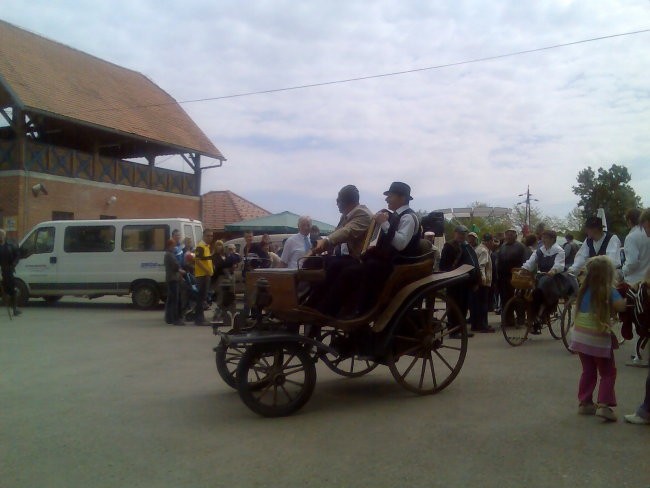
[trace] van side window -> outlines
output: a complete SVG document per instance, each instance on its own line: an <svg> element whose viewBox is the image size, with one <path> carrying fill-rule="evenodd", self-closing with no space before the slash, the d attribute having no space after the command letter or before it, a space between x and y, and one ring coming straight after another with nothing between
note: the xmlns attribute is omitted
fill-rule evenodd
<svg viewBox="0 0 650 488"><path fill-rule="evenodd" d="M30 235L23 243L21 247L25 255L47 253L51 253L54 247L55 227L42 227L44 228L39 228L33 231Z"/></svg>
<svg viewBox="0 0 650 488"><path fill-rule="evenodd" d="M66 228L64 236L64 251L68 253L99 252L112 252L115 247L115 226L94 226L70 226Z"/></svg>
<svg viewBox="0 0 650 488"><path fill-rule="evenodd" d="M157 224L155 225L127 225L123 227L122 234L122 250L126 252L139 252L148 251L165 252L165 242L170 238L169 225Z"/></svg>
<svg viewBox="0 0 650 488"><path fill-rule="evenodd" d="M192 226L189 224L184 224L183 227L183 237L186 238L188 237L194 239L194 236ZM193 242L197 243L200 241L194 241Z"/></svg>

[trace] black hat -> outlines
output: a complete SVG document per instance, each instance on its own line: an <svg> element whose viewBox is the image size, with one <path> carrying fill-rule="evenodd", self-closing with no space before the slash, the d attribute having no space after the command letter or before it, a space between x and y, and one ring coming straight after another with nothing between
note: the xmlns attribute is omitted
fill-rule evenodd
<svg viewBox="0 0 650 488"><path fill-rule="evenodd" d="M462 233L468 233L469 231L469 230L466 226L462 225L458 225L454 230L455 232Z"/></svg>
<svg viewBox="0 0 650 488"><path fill-rule="evenodd" d="M493 238L492 234L488 233L485 233L482 238L483 242L488 242L493 240Z"/></svg>
<svg viewBox="0 0 650 488"><path fill-rule="evenodd" d="M588 217L585 222L585 228L596 229L602 229L603 227L602 219L601 218L596 216L591 216L593 217Z"/></svg>
<svg viewBox="0 0 650 488"><path fill-rule="evenodd" d="M409 185L405 183L401 182L392 182L390 186L389 190L385 191L383 195L387 195L390 193L394 193L399 195L406 196L410 200L414 199L410 195L411 189Z"/></svg>

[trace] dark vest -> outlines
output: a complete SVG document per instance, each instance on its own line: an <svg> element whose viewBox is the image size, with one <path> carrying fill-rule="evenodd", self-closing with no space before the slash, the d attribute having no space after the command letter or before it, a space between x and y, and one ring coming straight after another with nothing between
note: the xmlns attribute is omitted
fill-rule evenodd
<svg viewBox="0 0 650 488"><path fill-rule="evenodd" d="M411 208L408 208L400 214L394 212L389 219L389 229L387 233L381 232L378 240L377 247L381 251L391 257L396 256L418 256L420 253L419 243L420 239L420 234L419 229L420 225L418 217ZM411 213L413 217L406 217L415 219L415 227L413 236L407 245L403 250L399 251L392 246L392 241L398 229L401 217Z"/></svg>
<svg viewBox="0 0 650 488"><path fill-rule="evenodd" d="M593 239L587 237L586 241L589 251L589 258L605 255L609 242L612 238L613 234L609 232L605 232L605 237L598 251L595 250L594 246Z"/></svg>
<svg viewBox="0 0 650 488"><path fill-rule="evenodd" d="M550 256L546 256L542 253L541 249L536 250L537 260L537 267L539 272L543 272L545 273L549 272L552 268L554 264L557 253Z"/></svg>

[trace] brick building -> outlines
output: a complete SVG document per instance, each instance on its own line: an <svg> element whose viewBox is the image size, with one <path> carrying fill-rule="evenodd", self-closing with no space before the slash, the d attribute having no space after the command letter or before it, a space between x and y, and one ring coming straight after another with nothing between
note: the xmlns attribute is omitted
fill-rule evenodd
<svg viewBox="0 0 650 488"><path fill-rule="evenodd" d="M143 218L172 217L201 218L201 170L220 166L226 159L172 97L143 75L0 21L0 225L7 229L10 238L19 239L36 223L53 219ZM156 159L181 154L191 172L174 171L156 166ZM216 164L202 166L202 156L217 160Z"/></svg>
<svg viewBox="0 0 650 488"><path fill-rule="evenodd" d="M271 215L270 212L234 193L230 191L212 191L202 195L202 221L205 228L213 229L218 232L221 237L228 238L232 237L232 233L227 233L224 231L225 225L245 220Z"/></svg>

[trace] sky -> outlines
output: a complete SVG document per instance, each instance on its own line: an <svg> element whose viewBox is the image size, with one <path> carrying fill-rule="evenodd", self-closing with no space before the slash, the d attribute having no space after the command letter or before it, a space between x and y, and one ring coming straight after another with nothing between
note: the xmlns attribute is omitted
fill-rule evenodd
<svg viewBox="0 0 650 488"><path fill-rule="evenodd" d="M650 31L492 60L310 88L181 104L227 159L222 167L204 172L202 192L227 189L274 213L287 210L335 224L339 220L334 198L342 185L356 184L363 202L375 211L385 207L383 193L393 181L404 181L412 187L412 208L424 210L466 206L477 201L508 208L521 201L528 185L543 215L564 217L579 201L571 189L579 170L624 164L632 175L631 185L647 207L650 199ZM146 75L179 102L427 68L641 30L650 29L650 1L549 0L523 1L398 1L322 0L212 1L116 0L110 1L0 0L0 18L23 28ZM189 172L180 157L159 161L159 165ZM204 158L204 166L215 162Z"/></svg>

